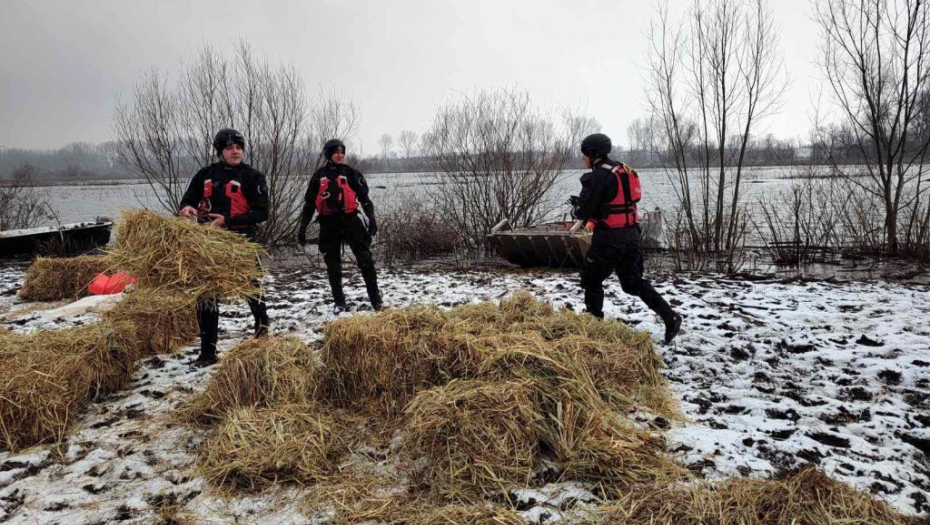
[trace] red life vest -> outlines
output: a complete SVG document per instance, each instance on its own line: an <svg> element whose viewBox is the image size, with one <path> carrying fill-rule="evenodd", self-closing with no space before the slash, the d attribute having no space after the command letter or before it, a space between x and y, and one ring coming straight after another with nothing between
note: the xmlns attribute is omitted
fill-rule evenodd
<svg viewBox="0 0 930 525"><path fill-rule="evenodd" d="M222 197L228 201L229 205L229 217L233 217L247 214L250 208L248 201L242 191L242 186L240 182L231 179L223 188L224 194ZM211 202L213 195L213 184L212 179L204 179L204 185L203 196L207 203ZM230 229L248 228L248 225L230 227ZM205 212L209 213L212 211L208 208Z"/></svg>
<svg viewBox="0 0 930 525"><path fill-rule="evenodd" d="M627 165L622 163L616 166L605 165L601 167L610 170L616 176L618 189L616 197L602 208L601 216L596 222L605 224L610 228L622 228L638 224L638 212L636 204L641 200L642 192L641 183L637 173Z"/></svg>
<svg viewBox="0 0 930 525"><path fill-rule="evenodd" d="M315 202L316 209L319 215L324 216L342 212L348 214L356 212L359 206L356 192L350 186L345 175L339 175L334 182L325 176L321 176L319 190Z"/></svg>

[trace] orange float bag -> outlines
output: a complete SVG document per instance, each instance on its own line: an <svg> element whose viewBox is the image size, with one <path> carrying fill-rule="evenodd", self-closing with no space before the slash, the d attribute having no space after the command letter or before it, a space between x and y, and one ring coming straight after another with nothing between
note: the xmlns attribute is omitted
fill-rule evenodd
<svg viewBox="0 0 930 525"><path fill-rule="evenodd" d="M97 273L94 279L88 287L89 293L93 295L108 295L120 293L130 284L136 284L138 279L130 275L126 271L121 271L109 276L103 273Z"/></svg>

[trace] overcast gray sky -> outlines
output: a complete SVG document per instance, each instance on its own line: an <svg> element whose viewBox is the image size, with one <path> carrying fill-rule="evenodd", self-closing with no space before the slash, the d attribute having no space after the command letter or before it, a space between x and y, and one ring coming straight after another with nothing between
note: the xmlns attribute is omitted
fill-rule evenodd
<svg viewBox="0 0 930 525"><path fill-rule="evenodd" d="M362 111L358 139L367 153L375 153L380 135L408 129L425 132L437 107L456 93L478 87L519 86L528 90L535 102L544 107L560 104L583 109L602 123L603 131L623 143L629 121L644 114L643 67L648 44L645 35L658 3L640 0L407 0L223 1L3 0L0 13L0 146L53 149L74 141L98 142L112 139L110 128L116 96L129 92L142 73L153 67L176 75L181 61L189 58L203 45L226 46L243 36L269 59L295 63L309 85L330 85L356 102ZM813 63L820 34L812 21L810 0L771 0L771 6L782 33L782 50L792 81L781 113L768 120L768 130L784 138L806 136L813 99L821 87L821 76ZM672 0L669 5L675 19L691 4L691 0Z"/></svg>

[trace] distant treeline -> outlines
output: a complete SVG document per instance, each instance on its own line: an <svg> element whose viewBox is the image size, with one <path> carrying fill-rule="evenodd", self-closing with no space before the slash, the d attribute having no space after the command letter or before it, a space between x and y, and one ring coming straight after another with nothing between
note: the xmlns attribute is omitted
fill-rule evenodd
<svg viewBox="0 0 930 525"><path fill-rule="evenodd" d="M98 144L75 142L55 150L22 149L0 148L0 179L9 179L15 170L25 165L34 168L31 172L34 181L56 181L131 178L133 174L119 161L115 142L106 142ZM752 143L747 152L745 165L756 166L811 164L819 165L835 162L843 164L858 164L862 159L857 148L838 148L836 144L816 143L798 146L787 140L781 140L768 136ZM403 159L391 151L388 156L381 155L349 158L362 172L373 173L433 172L439 170L437 160L429 156L413 156ZM639 169L662 168L662 155L654 149L631 149L616 147L612 156ZM583 167L580 156L573 156L567 167L579 169ZM702 153L696 146L689 156L696 161Z"/></svg>

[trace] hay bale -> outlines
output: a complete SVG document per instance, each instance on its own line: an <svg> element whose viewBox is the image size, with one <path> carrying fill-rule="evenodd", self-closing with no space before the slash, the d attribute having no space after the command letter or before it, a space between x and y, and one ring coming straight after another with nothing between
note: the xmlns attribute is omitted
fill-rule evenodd
<svg viewBox="0 0 930 525"><path fill-rule="evenodd" d="M487 338L483 343L485 357L481 365L480 376L494 378L519 377L546 384L547 395L556 403L570 399L594 408L597 399L608 402L617 410L628 412L643 410L674 420L682 419L677 401L671 395L666 378L661 374L662 360L655 352L652 344L629 344L591 339L584 335L572 335L567 329L560 338L551 339L544 333L525 329L527 323L513 325L514 332ZM549 318L553 325L562 324L576 315L568 313L561 313Z"/></svg>
<svg viewBox="0 0 930 525"><path fill-rule="evenodd" d="M46 301L73 300L87 295L87 287L93 280L97 273L105 272L110 265L107 256L81 256L70 258L58 258L38 257L26 272L25 280L19 294L22 299L33 301Z"/></svg>
<svg viewBox="0 0 930 525"><path fill-rule="evenodd" d="M697 482L690 485L665 484L639 488L634 492L625 493L616 503L608 505L603 522L635 525L832 525L840 523L847 525L907 525L915 522L893 510L885 503L867 494L826 476L821 470L809 468L776 480L733 479L720 483Z"/></svg>
<svg viewBox="0 0 930 525"><path fill-rule="evenodd" d="M430 485L442 495L456 499L463 494L480 494L482 490L504 490L512 484L528 484L539 459L539 443L535 430L544 418L537 410L530 384L517 381L496 382L474 381L453 381L447 385L420 392L409 405L406 411L404 450L415 456L421 454L430 460L423 474Z"/></svg>
<svg viewBox="0 0 930 525"><path fill-rule="evenodd" d="M345 451L335 431L336 423L332 418L318 410L309 410L305 405L283 405L272 408L239 407L228 413L219 427L216 435L207 442L201 452L200 469L207 480L217 485L239 489L254 490L266 488L278 482L289 481L307 483L324 479L333 472L336 459Z"/></svg>
<svg viewBox="0 0 930 525"><path fill-rule="evenodd" d="M540 428L540 439L554 451L565 478L578 480L599 482L605 488L626 488L661 481L667 482L681 478L686 471L666 456L666 440L659 434L638 428L605 405L597 412L568 403L561 406L559 412L547 414L548 418Z"/></svg>
<svg viewBox="0 0 930 525"><path fill-rule="evenodd" d="M327 398L340 405L358 408L373 408L387 418L399 414L416 392L468 374L470 370L477 370L478 356L467 332L468 326L462 323L455 324L446 313L434 306L416 306L405 310L391 310L371 316L356 316L338 320L325 326L322 353Z"/></svg>
<svg viewBox="0 0 930 525"><path fill-rule="evenodd" d="M148 210L122 211L122 218L117 227L116 241L109 254L112 265L139 278L139 287L180 291L195 297L243 298L261 293L256 284L264 274L258 261L265 251L257 244L249 241L243 236L220 228L208 227L180 217L162 217Z"/></svg>
<svg viewBox="0 0 930 525"><path fill-rule="evenodd" d="M136 324L141 353L143 357L177 352L182 346L190 344L196 340L199 331L197 323L196 302L193 298L182 294L141 289L135 289L128 293L110 310L103 314L103 320L115 323L122 322L132 322Z"/></svg>
<svg viewBox="0 0 930 525"><path fill-rule="evenodd" d="M182 418L203 423L214 423L233 409L250 406L267 407L285 404L313 405L317 380L317 372L320 366L319 360L314 351L297 338L265 337L244 341L226 353L205 391L182 409Z"/></svg>
<svg viewBox="0 0 930 525"><path fill-rule="evenodd" d="M14 359L4 356L4 363L0 373L0 450L15 451L41 443L62 441L67 430L87 405L89 401L91 371L86 364L83 356L75 354L60 356L52 355L48 352L33 352L23 351L17 353Z"/></svg>
<svg viewBox="0 0 930 525"><path fill-rule="evenodd" d="M462 305L454 308L450 311L451 317L461 322L470 323L476 327L476 331L480 332L482 328L492 328L496 332L502 332L513 331L512 325L530 322L541 322L556 314L548 302L536 300L529 292L522 290L513 294L510 298L502 300L498 305L488 302Z"/></svg>
<svg viewBox="0 0 930 525"><path fill-rule="evenodd" d="M44 331L31 334L7 337L4 343L3 367L0 367L0 434L5 449L14 450L40 443L62 440L65 432L91 401L119 390L129 382L138 353L134 325L127 323L100 323L92 325L59 331Z"/></svg>

